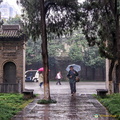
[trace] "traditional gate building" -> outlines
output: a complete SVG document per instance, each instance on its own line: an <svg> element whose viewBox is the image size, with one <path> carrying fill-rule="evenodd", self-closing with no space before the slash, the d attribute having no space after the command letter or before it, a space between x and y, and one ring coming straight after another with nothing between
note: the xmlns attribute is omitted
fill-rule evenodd
<svg viewBox="0 0 120 120"><path fill-rule="evenodd" d="M19 93L23 91L24 87L24 83L25 63L25 36L21 31L19 25L3 25L0 29L0 92L7 93Z"/></svg>

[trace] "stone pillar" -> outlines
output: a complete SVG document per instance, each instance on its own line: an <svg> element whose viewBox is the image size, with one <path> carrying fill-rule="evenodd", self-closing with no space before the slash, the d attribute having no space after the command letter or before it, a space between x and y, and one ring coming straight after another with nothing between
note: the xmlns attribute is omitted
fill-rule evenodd
<svg viewBox="0 0 120 120"><path fill-rule="evenodd" d="M110 63L109 65L109 61L110 60L106 59L106 88L109 92L109 67Z"/></svg>
<svg viewBox="0 0 120 120"><path fill-rule="evenodd" d="M23 84L22 88L23 92L25 88L25 60L26 56L25 51L26 48L25 43L24 41L23 50Z"/></svg>

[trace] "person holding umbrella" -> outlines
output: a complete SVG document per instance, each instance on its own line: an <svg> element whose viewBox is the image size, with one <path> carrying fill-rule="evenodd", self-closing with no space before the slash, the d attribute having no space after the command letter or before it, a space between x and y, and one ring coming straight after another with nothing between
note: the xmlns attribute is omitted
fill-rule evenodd
<svg viewBox="0 0 120 120"><path fill-rule="evenodd" d="M39 68L38 71L39 75L38 79L39 83L39 86L42 87L43 83L43 76L44 68L42 67L43 68Z"/></svg>
<svg viewBox="0 0 120 120"><path fill-rule="evenodd" d="M41 88L44 82L42 81L44 81L43 78L44 68L42 67L38 69L39 76L38 81L39 81L39 85ZM50 71L50 70L49 69L49 71Z"/></svg>
<svg viewBox="0 0 120 120"><path fill-rule="evenodd" d="M75 94L76 93L76 76L78 76L78 72L77 71L80 71L80 67L79 67L79 70L78 69L74 63L73 65L70 65L66 68L67 71L69 71L67 76L69 78L70 88L71 89L71 94L73 96L73 94ZM77 68L76 70L74 68ZM74 65L74 66L73 66Z"/></svg>
<svg viewBox="0 0 120 120"><path fill-rule="evenodd" d="M38 82L39 80L39 86L42 87L43 83L43 71L39 71L38 74L39 72L39 77Z"/></svg>

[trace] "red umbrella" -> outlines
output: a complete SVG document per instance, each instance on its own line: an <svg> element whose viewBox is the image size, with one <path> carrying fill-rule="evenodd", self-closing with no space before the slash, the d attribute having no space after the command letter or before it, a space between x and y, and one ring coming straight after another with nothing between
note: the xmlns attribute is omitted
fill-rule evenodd
<svg viewBox="0 0 120 120"><path fill-rule="evenodd" d="M44 68L42 67L43 68L40 68L37 70L41 72L44 71ZM49 71L50 71L50 70L49 69Z"/></svg>
<svg viewBox="0 0 120 120"><path fill-rule="evenodd" d="M37 70L41 72L44 71L44 68L42 67L43 68L40 68Z"/></svg>

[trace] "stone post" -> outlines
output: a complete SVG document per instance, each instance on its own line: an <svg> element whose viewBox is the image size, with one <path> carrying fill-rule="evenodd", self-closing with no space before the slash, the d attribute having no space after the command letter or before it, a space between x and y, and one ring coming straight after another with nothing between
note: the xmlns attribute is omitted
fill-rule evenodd
<svg viewBox="0 0 120 120"><path fill-rule="evenodd" d="M21 80L19 80L18 83L18 92L21 93L22 92L21 89Z"/></svg>
<svg viewBox="0 0 120 120"><path fill-rule="evenodd" d="M109 61L110 60L106 59L106 88L108 91L109 94L109 67L110 63L109 65Z"/></svg>

